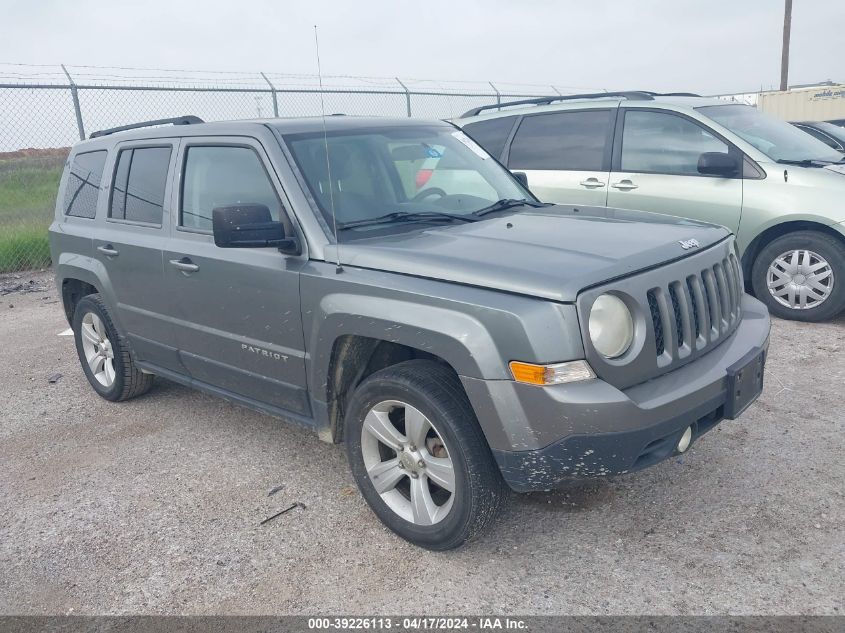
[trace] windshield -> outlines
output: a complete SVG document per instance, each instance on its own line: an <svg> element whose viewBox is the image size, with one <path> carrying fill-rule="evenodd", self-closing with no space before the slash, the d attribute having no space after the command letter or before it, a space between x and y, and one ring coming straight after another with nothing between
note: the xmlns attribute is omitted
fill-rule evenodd
<svg viewBox="0 0 845 633"><path fill-rule="evenodd" d="M406 220L461 220L450 216L460 216L475 220L474 212L480 211L501 200L536 200L509 173L464 133L451 126L397 126L328 132L325 142L323 132L286 135L285 140L321 213L331 228L335 222L331 212L333 204L341 241L385 224L392 224L391 229L413 225ZM366 222L384 217L384 222ZM326 141L330 160L326 159Z"/></svg>
<svg viewBox="0 0 845 633"><path fill-rule="evenodd" d="M824 132L828 135L845 144L845 127L841 127L827 122L817 122L813 123L813 127Z"/></svg>
<svg viewBox="0 0 845 633"><path fill-rule="evenodd" d="M775 161L807 161L836 162L842 160L842 155L825 144L786 122L773 117L750 106L735 104L720 106L705 106L696 109L701 113L709 117L749 143Z"/></svg>

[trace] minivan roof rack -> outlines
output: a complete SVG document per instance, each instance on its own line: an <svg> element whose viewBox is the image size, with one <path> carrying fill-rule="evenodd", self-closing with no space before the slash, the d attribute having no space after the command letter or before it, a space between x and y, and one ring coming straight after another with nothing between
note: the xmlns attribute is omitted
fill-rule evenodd
<svg viewBox="0 0 845 633"><path fill-rule="evenodd" d="M652 96L658 96L681 97L693 97L700 98L703 96L697 93L685 92L671 92L661 93L659 92L643 91Z"/></svg>
<svg viewBox="0 0 845 633"><path fill-rule="evenodd" d="M96 131L90 134L89 139L101 137L124 131L160 125L165 125L169 124L176 125L187 125L205 123L202 119L193 115L188 115L179 117L145 121L107 129Z"/></svg>
<svg viewBox="0 0 845 633"><path fill-rule="evenodd" d="M617 91L615 92L607 92L561 95L533 98L501 103L490 104L474 108L464 113L460 118L466 118L475 116L486 110L522 105L547 105L555 102L569 100L602 98L607 97L619 97L631 100L652 100L657 96L679 96L700 97L696 94L679 92L675 93L660 93L648 91Z"/></svg>

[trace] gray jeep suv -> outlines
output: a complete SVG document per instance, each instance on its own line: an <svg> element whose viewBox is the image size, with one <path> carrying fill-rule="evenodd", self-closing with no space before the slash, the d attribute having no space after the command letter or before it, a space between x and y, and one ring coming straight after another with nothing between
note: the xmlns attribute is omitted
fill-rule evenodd
<svg viewBox="0 0 845 633"><path fill-rule="evenodd" d="M634 211L540 204L517 179L459 129L445 122L340 117L204 123L191 116L99 132L72 149L61 183L50 240L57 281L83 370L96 393L115 402L146 393L157 375L314 429L327 442L345 442L352 473L365 499L388 528L423 548L446 549L458 546L491 522L507 491L546 490L567 479L636 471L683 451L721 420L736 418L761 392L770 320L764 305L742 292L743 280L732 234L720 226Z"/></svg>

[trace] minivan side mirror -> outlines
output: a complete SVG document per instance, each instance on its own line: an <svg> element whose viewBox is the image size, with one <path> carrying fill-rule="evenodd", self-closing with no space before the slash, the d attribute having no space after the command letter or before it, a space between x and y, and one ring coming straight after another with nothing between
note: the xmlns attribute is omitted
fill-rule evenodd
<svg viewBox="0 0 845 633"><path fill-rule="evenodd" d="M512 172L513 177L517 180L527 189L528 187L528 178L526 173L522 172Z"/></svg>
<svg viewBox="0 0 845 633"><path fill-rule="evenodd" d="M739 173L740 169L739 163L735 157L728 153L718 152L705 152L700 155L698 162L697 170L700 174L724 177L731 177L735 176Z"/></svg>
<svg viewBox="0 0 845 633"><path fill-rule="evenodd" d="M214 208L212 212L212 221L214 241L217 246L223 248L238 248L277 247L287 252L293 250L298 252L298 239L286 236L283 222L273 221L269 209L266 205L249 203Z"/></svg>

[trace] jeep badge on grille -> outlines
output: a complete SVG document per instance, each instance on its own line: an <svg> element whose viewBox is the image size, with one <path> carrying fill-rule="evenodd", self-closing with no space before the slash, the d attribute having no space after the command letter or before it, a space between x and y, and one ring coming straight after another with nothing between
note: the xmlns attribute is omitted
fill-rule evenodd
<svg viewBox="0 0 845 633"><path fill-rule="evenodd" d="M699 242L695 239L690 239L686 240L680 240L679 243L684 250L688 250L692 248L696 248L700 247Z"/></svg>

